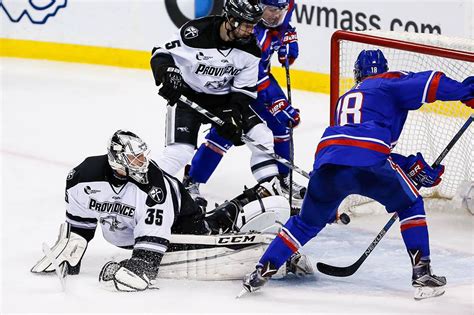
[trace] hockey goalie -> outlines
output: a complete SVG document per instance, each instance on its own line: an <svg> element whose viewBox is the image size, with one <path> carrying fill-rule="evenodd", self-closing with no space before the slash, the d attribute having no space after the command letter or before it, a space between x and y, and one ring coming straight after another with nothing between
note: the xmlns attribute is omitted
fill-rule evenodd
<svg viewBox="0 0 474 315"><path fill-rule="evenodd" d="M288 202L277 190L274 182L268 182L245 190L242 194L207 213L195 203L178 180L162 171L154 161L148 158L149 151L145 142L135 134L129 131L118 130L113 135L108 146L108 152L104 155L88 157L68 174L66 181L66 222L61 225L58 239L54 247L44 249L45 255L30 270L34 273L57 272L60 277L79 274L82 260L89 242L94 236L97 225L101 225L103 237L110 243L121 248L132 249L131 258L119 262L111 261L105 264L99 274L99 280L105 287L118 291L140 291L157 287L157 278L169 278L211 280L241 279L249 268L253 268L281 226L289 217L290 209ZM304 255L296 252L279 272L283 277L288 271L300 275L313 273L311 265Z"/></svg>

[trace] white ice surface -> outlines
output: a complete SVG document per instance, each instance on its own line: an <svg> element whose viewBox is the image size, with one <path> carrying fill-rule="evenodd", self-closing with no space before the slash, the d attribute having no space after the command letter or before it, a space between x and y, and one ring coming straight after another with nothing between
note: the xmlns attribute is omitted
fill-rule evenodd
<svg viewBox="0 0 474 315"><path fill-rule="evenodd" d="M42 241L52 245L56 238L59 225L64 219L64 183L68 170L78 164L87 156L104 154L107 140L116 129L127 128L134 131L148 142L155 154L160 152L164 142L164 101L157 95L151 72L98 66L4 58L0 59L1 73L1 206L1 313L140 313L144 312L205 313L253 313L410 314L474 314L473 216L461 211L450 211L450 204L445 204L428 211L433 266L437 274L446 275L448 280L446 294L438 298L416 302L412 299L413 290L410 284L411 268L396 224L356 274L347 278L332 278L319 273L306 279L293 278L271 281L261 292L236 300L235 296L241 289L240 281L213 282L178 280L160 280L160 290L131 294L106 292L98 286L98 273L103 264L111 259L127 258L129 252L118 249L105 242L98 231L84 258L80 275L67 278L66 293L61 293L59 282L54 276L35 276L28 271L40 257ZM321 261L342 266L351 264L358 258L388 219L389 214L354 217L350 226L331 225L303 249L315 263ZM328 120L328 96L293 90L293 103L301 109L302 123L295 131L296 164L310 171L316 145ZM254 185L254 180L248 168L249 150L243 146L229 152L210 181L201 191L217 203L241 193L243 185ZM306 183L301 177L297 176L299 182Z"/></svg>

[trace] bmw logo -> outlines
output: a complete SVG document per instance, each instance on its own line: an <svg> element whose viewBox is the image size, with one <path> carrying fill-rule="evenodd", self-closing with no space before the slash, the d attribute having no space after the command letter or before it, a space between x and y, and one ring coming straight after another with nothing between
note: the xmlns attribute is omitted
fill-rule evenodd
<svg viewBox="0 0 474 315"><path fill-rule="evenodd" d="M224 0L194 0L194 8L193 12L186 12L186 15L182 12L177 2L186 2L187 5L192 1L186 0L187 1L171 0L165 0L165 4L167 12L173 22L178 28L187 22L192 19L203 17L209 15L220 15L222 11Z"/></svg>

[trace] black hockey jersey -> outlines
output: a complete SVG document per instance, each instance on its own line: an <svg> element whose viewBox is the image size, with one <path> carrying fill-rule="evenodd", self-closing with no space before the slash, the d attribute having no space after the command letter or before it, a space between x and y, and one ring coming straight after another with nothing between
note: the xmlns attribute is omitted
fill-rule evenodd
<svg viewBox="0 0 474 315"><path fill-rule="evenodd" d="M194 92L217 96L232 93L240 93L254 99L257 95L257 88L258 68L261 52L256 40L243 44L234 41L230 42L223 41L219 34L219 27L225 21L223 16L210 16L190 21L183 26L173 35L169 41L162 46L153 49L152 68L157 85L160 84L160 73L168 60L170 64L174 64L181 70L183 78L187 86ZM192 98L192 95L183 94Z"/></svg>
<svg viewBox="0 0 474 315"><path fill-rule="evenodd" d="M148 174L148 184L141 184L129 178L124 180L116 177L108 163L107 155L101 155L87 158L78 166L71 170L67 177L66 184L66 220L78 234L83 235L89 241L92 237L98 224L101 225L104 238L109 242L119 247L145 250L163 254L167 249L172 232L177 233L207 233L204 221L195 219L202 216L200 210L178 180L162 171L152 160L149 166Z"/></svg>

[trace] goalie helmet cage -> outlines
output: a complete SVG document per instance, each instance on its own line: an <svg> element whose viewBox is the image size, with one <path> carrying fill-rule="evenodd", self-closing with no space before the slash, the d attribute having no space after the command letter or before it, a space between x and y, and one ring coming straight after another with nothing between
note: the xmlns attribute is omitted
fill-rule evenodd
<svg viewBox="0 0 474 315"><path fill-rule="evenodd" d="M362 32L336 31L331 38L330 101L330 123L333 124L336 105L339 96L345 93L354 85L353 68L357 56L362 49L381 49L388 61L389 71L408 71L415 72L432 70L444 72L448 76L461 82L467 77L474 75L474 41L470 39L452 38L440 35L373 31ZM451 138L474 111L460 102L437 102L425 104L417 111L410 111L406 123L399 140L393 151L405 155L421 152L428 163L431 164ZM424 197L452 199L454 197L459 186L465 182L473 182L474 158L474 128L470 128L442 163L447 166L441 184L433 188L420 190ZM358 196L350 196L341 204L340 211L354 211L357 207L372 200Z"/></svg>

